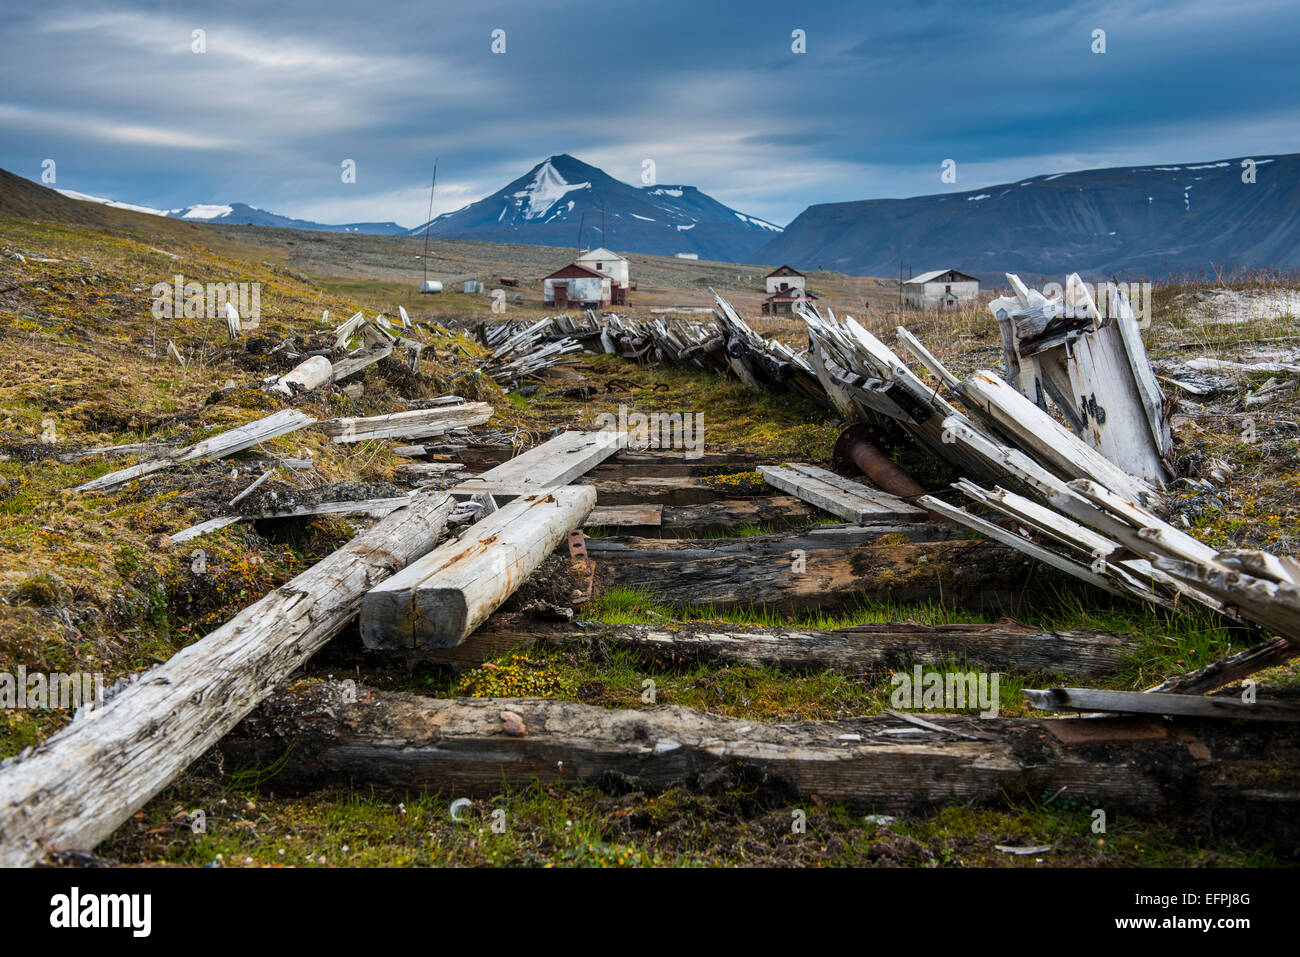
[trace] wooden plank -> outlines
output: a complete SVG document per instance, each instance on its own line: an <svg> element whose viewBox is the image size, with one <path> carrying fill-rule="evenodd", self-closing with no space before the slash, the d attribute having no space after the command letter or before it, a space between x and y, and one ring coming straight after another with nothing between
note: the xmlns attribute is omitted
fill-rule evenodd
<svg viewBox="0 0 1300 957"><path fill-rule="evenodd" d="M1125 591L1103 575L1093 571L1090 566L1059 555L1010 531L976 516L958 507L952 506L933 496L926 496L918 501L928 509L985 535L989 538L1022 552L1039 561L1113 594L1124 595Z"/></svg>
<svg viewBox="0 0 1300 957"><path fill-rule="evenodd" d="M1133 815L1217 823L1216 832L1233 824L1294 847L1296 809L1300 807L1293 730L1266 723L1165 728L1168 722L1144 722L1144 735L1133 735L1133 720L1095 719L1090 721L960 717L926 712L926 719L947 734L910 726L889 715L835 721L770 723L714 715L678 706L617 709L547 699L438 699L360 688L356 701L336 683L314 682L280 693L222 744L231 765L277 766L276 789L303 792L344 785L490 798L509 788L539 786L559 789L618 781L626 788L654 793L669 788L694 789L746 767L747 780L772 782L771 805L788 810L791 795L878 813L921 815L942 804L1001 804L1008 794L1041 794L1063 791ZM1054 729L1087 724L1097 744L1067 742ZM1258 763L1260 754L1271 755L1278 771L1260 795ZM521 727L505 734L502 711L518 715Z"/></svg>
<svg viewBox="0 0 1300 957"><path fill-rule="evenodd" d="M859 523L889 519L919 519L925 516L923 511L898 497L839 476L825 469L805 464L790 464L786 466L759 466L758 470L767 483L845 520Z"/></svg>
<svg viewBox="0 0 1300 957"><path fill-rule="evenodd" d="M224 457L297 430L316 422L316 418L294 409L286 409L227 431L176 451L167 457L142 463L110 473L77 486L75 491L81 492L105 490L155 472L170 468L175 464Z"/></svg>
<svg viewBox="0 0 1300 957"><path fill-rule="evenodd" d="M908 330L904 327L898 326L896 330L899 340L913 355L919 363L947 387L956 392L961 392L961 381L952 373Z"/></svg>
<svg viewBox="0 0 1300 957"><path fill-rule="evenodd" d="M1195 695L1116 691L1079 688L1053 688L1044 690L1025 689L1023 693L1030 705L1041 710L1127 713L1290 722L1300 721L1300 703L1274 700L1257 700L1249 704L1237 696L1205 697Z"/></svg>
<svg viewBox="0 0 1300 957"><path fill-rule="evenodd" d="M208 520L175 533L170 534L168 538L174 543L181 543L221 529L237 523L241 520L240 516L225 516Z"/></svg>
<svg viewBox="0 0 1300 957"><path fill-rule="evenodd" d="M333 364L331 371L332 381L339 382L362 371L372 365L391 355L393 348L392 344L388 343L365 351L341 360Z"/></svg>
<svg viewBox="0 0 1300 957"><path fill-rule="evenodd" d="M661 527L675 534L699 533L732 530L745 526L755 527L770 526L775 530L815 524L820 516L818 510L792 496L763 496L751 499L735 499L691 505L663 505Z"/></svg>
<svg viewBox="0 0 1300 957"><path fill-rule="evenodd" d="M598 586L635 588L670 606L711 605L721 608L758 608L786 612L851 608L872 601L931 602L981 613L1015 616L1035 602L1046 600L1069 579L1040 569L999 543L969 540L891 544L822 544L815 534L758 536L728 540L703 540L590 538L587 543L588 553L596 561Z"/></svg>
<svg viewBox="0 0 1300 957"><path fill-rule="evenodd" d="M453 430L484 424L490 419L494 411L491 405L480 401L463 405L413 410L385 415L360 418L335 418L321 423L320 428L336 443L354 443L373 439L392 438L416 439L440 435Z"/></svg>
<svg viewBox="0 0 1300 957"><path fill-rule="evenodd" d="M1070 480L1084 478L1091 479L1129 500L1144 505L1159 505L1162 499L1156 488L1139 476L1130 474L1061 425L992 372L982 370L964 381L963 394L969 402L976 403L1023 447L1041 462L1045 462L1061 476Z"/></svg>
<svg viewBox="0 0 1300 957"><path fill-rule="evenodd" d="M517 498L478 522L462 538L449 542L370 592L363 601L360 622L363 641L368 648L450 647L460 643L524 582L569 532L580 526L595 504L595 491L585 486L568 486Z"/></svg>
<svg viewBox="0 0 1300 957"><path fill-rule="evenodd" d="M664 506L653 504L640 505L595 507L588 516L584 524L587 527L641 526L661 526Z"/></svg>
<svg viewBox="0 0 1300 957"><path fill-rule="evenodd" d="M626 446L626 434L612 430L596 431L567 431L457 486L453 491L459 493L486 491L494 495L521 495L568 484Z"/></svg>
<svg viewBox="0 0 1300 957"><path fill-rule="evenodd" d="M183 542L242 521L259 521L267 519L279 519L305 517L326 514L364 514L374 517L384 517L413 501L407 496L379 499L319 502L314 504L279 510L243 513L238 515L217 517L168 536L174 542Z"/></svg>
<svg viewBox="0 0 1300 957"><path fill-rule="evenodd" d="M603 647L625 648L668 666L690 665L700 661L806 672L833 670L856 675L875 668L911 668L914 662L943 666L958 661L971 668L1094 677L1118 672L1136 645L1131 636L1095 631L1044 631L1011 623L926 626L908 622L883 623L831 630L747 627L676 623L666 626L588 624L580 628L570 624L537 621L516 613L494 615L455 649L429 649L405 660L427 664L444 664L460 670L533 644L572 648L596 643Z"/></svg>
<svg viewBox="0 0 1300 957"><path fill-rule="evenodd" d="M433 548L455 502L443 492L414 498L409 507L383 521L238 614L234 619L150 670L43 742L34 752L0 766L0 867L29 866L53 850L90 850L180 774L356 615L365 591Z"/></svg>

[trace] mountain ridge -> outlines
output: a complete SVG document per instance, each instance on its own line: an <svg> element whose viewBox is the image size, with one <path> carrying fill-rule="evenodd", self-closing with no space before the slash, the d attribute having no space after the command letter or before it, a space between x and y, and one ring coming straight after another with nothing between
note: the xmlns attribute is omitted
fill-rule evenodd
<svg viewBox="0 0 1300 957"><path fill-rule="evenodd" d="M891 276L910 266L916 273L941 266L992 279L1007 271L1042 275L1072 272L1128 278L1266 267L1292 269L1300 266L1300 153L1178 164L1117 167L1049 174L972 190L899 199L862 200L811 205L756 254L762 262L787 262L799 268L827 268L858 275ZM1254 163L1255 182L1244 182L1247 158Z"/></svg>

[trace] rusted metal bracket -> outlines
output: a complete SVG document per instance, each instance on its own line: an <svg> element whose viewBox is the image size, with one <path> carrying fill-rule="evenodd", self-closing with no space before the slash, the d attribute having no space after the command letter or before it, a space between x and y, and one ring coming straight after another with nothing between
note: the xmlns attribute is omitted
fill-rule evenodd
<svg viewBox="0 0 1300 957"><path fill-rule="evenodd" d="M567 540L571 562L575 570L583 577L585 584L583 588L574 590L569 605L576 606L585 605L591 601L594 588L595 570L595 562L588 555L585 536L581 528L569 531Z"/></svg>

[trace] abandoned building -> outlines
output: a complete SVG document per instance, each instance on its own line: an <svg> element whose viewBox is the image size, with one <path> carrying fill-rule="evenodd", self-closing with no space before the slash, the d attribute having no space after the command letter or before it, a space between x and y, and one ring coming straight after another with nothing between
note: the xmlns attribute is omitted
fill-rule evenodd
<svg viewBox="0 0 1300 957"><path fill-rule="evenodd" d="M819 298L806 290L806 275L787 265L782 265L764 277L768 297L762 302L761 311L763 315L791 314L794 304L798 302L810 303Z"/></svg>
<svg viewBox="0 0 1300 957"><path fill-rule="evenodd" d="M626 289L608 275L573 261L543 279L544 302L557 308L603 308L614 303L626 302Z"/></svg>
<svg viewBox="0 0 1300 957"><path fill-rule="evenodd" d="M784 293L796 289L802 291L806 289L806 276L802 273L787 265L782 265L770 273L765 277L766 285L766 292L770 295L777 293Z"/></svg>
<svg viewBox="0 0 1300 957"><path fill-rule="evenodd" d="M903 282L904 302L911 307L929 310L953 308L963 305L972 305L976 303L979 291L979 279L952 269L927 271Z"/></svg>
<svg viewBox="0 0 1300 957"><path fill-rule="evenodd" d="M792 314L794 303L803 302L810 304L818 298L815 294L806 291L801 288L788 288L774 293L762 302L761 311L763 315Z"/></svg>
<svg viewBox="0 0 1300 957"><path fill-rule="evenodd" d="M626 289L629 285L629 260L625 257L618 254L604 247L600 247L583 253L574 261L578 264L610 277L613 281L620 284Z"/></svg>

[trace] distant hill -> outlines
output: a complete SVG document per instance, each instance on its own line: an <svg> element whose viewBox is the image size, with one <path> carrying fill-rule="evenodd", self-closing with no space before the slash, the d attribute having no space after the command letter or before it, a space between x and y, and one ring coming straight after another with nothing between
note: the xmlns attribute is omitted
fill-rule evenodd
<svg viewBox="0 0 1300 957"><path fill-rule="evenodd" d="M430 221L430 236L565 247L579 246L579 225L583 226L581 244L585 248L603 246L620 251L667 255L691 252L706 260L753 263L753 252L781 231L779 227L726 206L692 186L674 185L633 186L612 178L603 171L564 153L542 161L522 176L486 198ZM411 235L422 235L425 225L412 230Z"/></svg>
<svg viewBox="0 0 1300 957"><path fill-rule="evenodd" d="M178 209L164 210L131 204L65 189L57 191L71 199L170 218L202 223L220 222L231 225L254 225L317 231L360 233L378 235L407 235L408 229L392 222L367 222L332 225L282 216L242 203L222 205L208 204L194 205Z"/></svg>
<svg viewBox="0 0 1300 957"><path fill-rule="evenodd" d="M1256 157L1256 183L1242 183L1242 158L1178 165L1127 167L1038 176L1021 181L959 193L814 205L803 212L779 235L755 253L754 260L836 270L858 275L897 276L901 264L917 273L934 268L952 268L997 281L1005 271L1057 275L1073 271L1096 276L1115 274L1121 278L1158 277L1185 272L1208 273L1215 267L1300 267L1300 154Z"/></svg>

